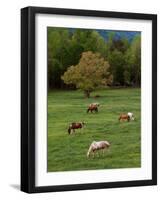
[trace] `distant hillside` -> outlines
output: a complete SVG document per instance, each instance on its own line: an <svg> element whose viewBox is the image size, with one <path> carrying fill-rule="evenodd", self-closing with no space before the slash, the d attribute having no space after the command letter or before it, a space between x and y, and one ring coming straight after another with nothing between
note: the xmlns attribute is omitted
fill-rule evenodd
<svg viewBox="0 0 161 200"><path fill-rule="evenodd" d="M124 37L128 39L129 41L133 41L132 40L136 35L140 35L141 33L142 32L132 31L123 31L107 30L95 29L95 31L97 31L107 42L110 33L113 32L114 34L114 39L118 40L119 39L123 38ZM70 31L73 32L77 29L74 28L69 28ZM90 30L88 29L83 29L86 30Z"/></svg>
<svg viewBox="0 0 161 200"><path fill-rule="evenodd" d="M96 31L106 40L108 40L109 34L109 33L113 32L114 34L114 38L117 39L115 40L120 39L124 37L128 39L130 42L136 35L140 35L140 32L130 31L114 31L100 30L97 29Z"/></svg>

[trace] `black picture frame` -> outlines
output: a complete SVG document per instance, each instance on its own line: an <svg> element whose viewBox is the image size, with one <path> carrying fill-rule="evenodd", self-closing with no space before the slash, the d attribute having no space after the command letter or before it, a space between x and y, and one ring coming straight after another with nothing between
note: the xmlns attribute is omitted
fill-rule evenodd
<svg viewBox="0 0 161 200"><path fill-rule="evenodd" d="M34 7L27 7L21 9L21 190L28 193L47 192L63 191L74 190L97 189L102 188L106 188L127 187L136 186L157 185L157 15L151 14L128 13L118 12L101 11L91 10L82 10L68 9L56 8ZM54 14L67 15L80 16L101 17L130 19L147 20L152 20L152 179L148 180L129 181L96 183L82 184L70 185L48 186L36 187L35 184L35 14Z"/></svg>

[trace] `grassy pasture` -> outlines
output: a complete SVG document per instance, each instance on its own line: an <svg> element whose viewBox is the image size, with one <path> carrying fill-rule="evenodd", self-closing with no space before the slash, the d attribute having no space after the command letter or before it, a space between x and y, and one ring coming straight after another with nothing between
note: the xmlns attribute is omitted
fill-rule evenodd
<svg viewBox="0 0 161 200"><path fill-rule="evenodd" d="M95 99L94 98L84 99L82 91L49 91L48 96L48 162L48 172L61 171L87 170L98 169L130 168L136 167L140 167L141 163L141 136L140 129L141 131L140 118L141 120L140 111L140 89L106 89L102 90L99 90L93 93L92 96L98 94L102 97ZM109 150L103 155L88 159L85 157L90 144L94 140L96 141L101 140L108 140L111 144ZM76 134L68 135L67 131L68 127L71 122L76 122L82 121L86 122L86 126L83 131L81 130L76 130ZM126 113L129 112L133 112L136 118L135 121L129 122L119 122L118 119L120 113ZM86 113L87 105L93 102L99 102L101 105L97 114Z"/></svg>

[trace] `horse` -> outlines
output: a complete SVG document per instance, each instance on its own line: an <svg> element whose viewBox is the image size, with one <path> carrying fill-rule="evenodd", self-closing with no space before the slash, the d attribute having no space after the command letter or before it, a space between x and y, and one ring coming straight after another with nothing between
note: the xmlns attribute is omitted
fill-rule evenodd
<svg viewBox="0 0 161 200"><path fill-rule="evenodd" d="M133 121L135 118L134 119L134 114L130 112L126 113L128 114L121 114L119 118L119 121L123 120L121 121L127 120L129 123L129 121Z"/></svg>
<svg viewBox="0 0 161 200"><path fill-rule="evenodd" d="M85 123L83 122L74 122L70 124L68 130L68 134L72 133L71 132L71 131L75 132L75 129L80 129L84 127Z"/></svg>
<svg viewBox="0 0 161 200"><path fill-rule="evenodd" d="M98 142L94 141L93 141L90 146L87 153L87 158L89 158L92 153L94 158L95 154L95 153L101 150L102 150L103 155L104 154L104 150L109 148L110 147L110 143L107 141L96 141Z"/></svg>
<svg viewBox="0 0 161 200"><path fill-rule="evenodd" d="M92 113L94 112L92 111L98 112L98 108L100 104L98 103L92 103L88 106L87 113L90 111Z"/></svg>
<svg viewBox="0 0 161 200"><path fill-rule="evenodd" d="M100 105L100 103L96 102L94 103L89 104L89 106L95 106L99 107Z"/></svg>
<svg viewBox="0 0 161 200"><path fill-rule="evenodd" d="M128 112L127 115L129 116L130 120L134 121L132 120L136 119L134 118L134 114L130 112Z"/></svg>
<svg viewBox="0 0 161 200"><path fill-rule="evenodd" d="M128 121L129 123L130 119L130 118L128 114L121 114L119 117L119 121Z"/></svg>

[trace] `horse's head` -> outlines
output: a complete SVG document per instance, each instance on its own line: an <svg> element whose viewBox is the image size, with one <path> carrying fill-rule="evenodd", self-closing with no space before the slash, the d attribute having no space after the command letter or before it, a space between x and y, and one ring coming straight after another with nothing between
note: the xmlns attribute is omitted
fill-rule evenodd
<svg viewBox="0 0 161 200"><path fill-rule="evenodd" d="M68 128L68 134L72 133L71 132L71 128L72 130L73 123L71 123Z"/></svg>
<svg viewBox="0 0 161 200"><path fill-rule="evenodd" d="M135 120L134 114L132 112L132 115L131 120Z"/></svg>
<svg viewBox="0 0 161 200"><path fill-rule="evenodd" d="M81 122L82 127L83 127L87 124L85 122Z"/></svg>
<svg viewBox="0 0 161 200"><path fill-rule="evenodd" d="M135 119L136 118L132 117L131 120L134 121Z"/></svg>
<svg viewBox="0 0 161 200"><path fill-rule="evenodd" d="M89 158L90 154L89 150L87 153L87 158Z"/></svg>
<svg viewBox="0 0 161 200"><path fill-rule="evenodd" d="M69 126L68 130L68 134L72 133L71 132L71 127Z"/></svg>

